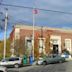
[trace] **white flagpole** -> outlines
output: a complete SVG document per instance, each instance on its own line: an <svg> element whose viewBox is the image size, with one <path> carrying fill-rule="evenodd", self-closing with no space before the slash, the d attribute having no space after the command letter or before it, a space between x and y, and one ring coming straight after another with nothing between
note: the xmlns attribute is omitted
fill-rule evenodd
<svg viewBox="0 0 72 72"><path fill-rule="evenodd" d="M5 26L4 37L4 51L3 56L4 54L3 58L5 59L6 53L6 36L7 24L8 17L7 8L6 10L5 21Z"/></svg>
<svg viewBox="0 0 72 72"><path fill-rule="evenodd" d="M34 32L35 20L35 14L33 10L33 61L34 59ZM33 9L34 11L34 8Z"/></svg>

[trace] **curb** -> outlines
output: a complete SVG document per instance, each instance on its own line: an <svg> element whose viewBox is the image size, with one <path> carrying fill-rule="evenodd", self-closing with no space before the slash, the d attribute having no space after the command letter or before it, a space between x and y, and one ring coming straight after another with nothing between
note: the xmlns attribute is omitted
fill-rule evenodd
<svg viewBox="0 0 72 72"><path fill-rule="evenodd" d="M28 67L33 65L28 64L24 64L23 67Z"/></svg>

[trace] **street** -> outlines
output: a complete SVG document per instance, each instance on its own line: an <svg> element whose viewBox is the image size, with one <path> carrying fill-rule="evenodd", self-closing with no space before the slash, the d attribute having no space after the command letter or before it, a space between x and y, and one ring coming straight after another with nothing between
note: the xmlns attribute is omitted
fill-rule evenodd
<svg viewBox="0 0 72 72"><path fill-rule="evenodd" d="M36 66L37 65L34 66L22 67L18 69L19 68L15 69L17 68L10 68L9 67L8 72L72 72L72 61L68 62L55 64L51 64L43 66L44 65Z"/></svg>

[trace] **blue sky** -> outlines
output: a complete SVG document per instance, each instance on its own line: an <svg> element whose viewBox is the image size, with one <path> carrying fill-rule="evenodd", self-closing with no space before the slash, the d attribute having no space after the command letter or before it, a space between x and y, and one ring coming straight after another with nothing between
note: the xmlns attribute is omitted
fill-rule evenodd
<svg viewBox="0 0 72 72"><path fill-rule="evenodd" d="M17 5L28 7L34 7L44 9L53 10L67 12L72 13L72 0L2 0L2 3L8 4ZM71 30L72 26L72 14L57 13L57 12L46 11L38 10L38 14L36 14L35 19L35 25L42 26L54 27L61 28L65 28L69 29L70 28ZM5 13L5 10L3 10L7 7L8 9L9 18L8 23L7 37L9 37L9 35L12 29L12 27L15 23L20 22L26 22L30 24L32 24L32 10L31 9L23 8L14 8L16 7L2 6L0 4L0 11L4 13ZM3 31L0 31L0 40L3 39ZM1 15L0 18L1 20Z"/></svg>

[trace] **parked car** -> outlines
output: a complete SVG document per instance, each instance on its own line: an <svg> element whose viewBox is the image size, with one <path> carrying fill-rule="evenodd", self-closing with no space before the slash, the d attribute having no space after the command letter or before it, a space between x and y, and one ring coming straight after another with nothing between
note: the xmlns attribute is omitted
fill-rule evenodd
<svg viewBox="0 0 72 72"><path fill-rule="evenodd" d="M67 60L65 61L69 61L72 60L72 56L69 54L63 53L62 52L61 57L63 57Z"/></svg>
<svg viewBox="0 0 72 72"><path fill-rule="evenodd" d="M3 66L0 66L0 72L7 72L7 68Z"/></svg>
<svg viewBox="0 0 72 72"><path fill-rule="evenodd" d="M41 56L37 61L37 65L41 65L43 62L43 58Z"/></svg>
<svg viewBox="0 0 72 72"><path fill-rule="evenodd" d="M67 58L71 58L71 55L66 53L62 53L61 57Z"/></svg>
<svg viewBox="0 0 72 72"><path fill-rule="evenodd" d="M61 55L51 55L47 57L45 58L47 59L44 59L42 64L44 65L54 63L60 63L65 62L65 58L60 56Z"/></svg>
<svg viewBox="0 0 72 72"><path fill-rule="evenodd" d="M19 57L14 57L10 58L2 59L0 62L0 66L5 66L9 67L14 66L12 67L18 68L21 64L22 66L22 59Z"/></svg>
<svg viewBox="0 0 72 72"><path fill-rule="evenodd" d="M62 52L61 57L63 57L67 59L70 59L71 57L71 56L70 52L66 49L65 48Z"/></svg>

